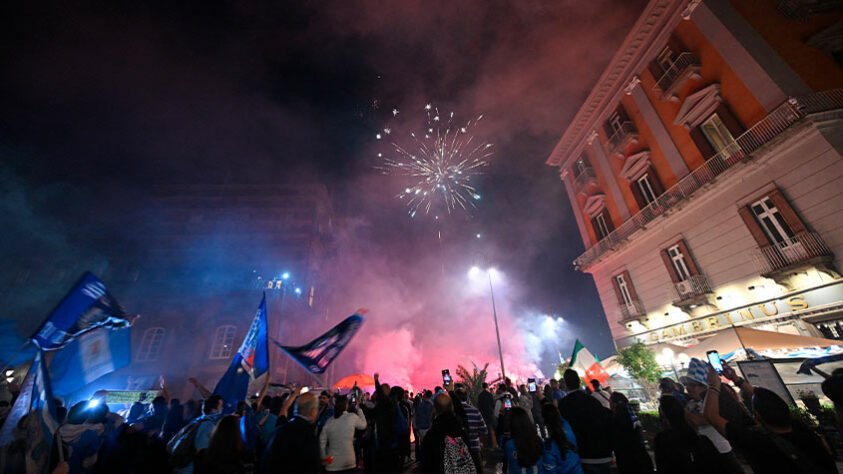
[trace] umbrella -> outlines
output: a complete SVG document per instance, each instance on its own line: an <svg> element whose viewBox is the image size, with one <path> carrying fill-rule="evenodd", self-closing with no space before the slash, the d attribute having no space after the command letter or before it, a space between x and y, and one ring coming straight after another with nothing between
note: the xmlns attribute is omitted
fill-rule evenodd
<svg viewBox="0 0 843 474"><path fill-rule="evenodd" d="M357 387L370 387L375 385L374 379L370 376L363 374L353 374L343 378L336 383L333 388L336 389L351 389L354 385L356 381Z"/></svg>

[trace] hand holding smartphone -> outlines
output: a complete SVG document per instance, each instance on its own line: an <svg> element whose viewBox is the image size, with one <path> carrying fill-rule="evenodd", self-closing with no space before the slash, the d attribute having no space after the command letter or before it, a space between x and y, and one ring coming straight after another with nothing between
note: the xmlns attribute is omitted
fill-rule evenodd
<svg viewBox="0 0 843 474"><path fill-rule="evenodd" d="M723 366L718 351L713 350L706 353L708 360L710 364L718 374L723 374Z"/></svg>
<svg viewBox="0 0 843 474"><path fill-rule="evenodd" d="M443 369L442 371L443 385L447 386L451 384L452 380L452 379L450 375L449 369Z"/></svg>
<svg viewBox="0 0 843 474"><path fill-rule="evenodd" d="M537 391L537 387L536 380L533 378L529 378L527 379L528 383L528 388L529 392L533 393Z"/></svg>

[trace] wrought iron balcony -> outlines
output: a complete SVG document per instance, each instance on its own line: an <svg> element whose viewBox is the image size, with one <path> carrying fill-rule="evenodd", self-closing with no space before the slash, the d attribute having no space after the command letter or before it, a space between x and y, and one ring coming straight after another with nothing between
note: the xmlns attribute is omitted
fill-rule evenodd
<svg viewBox="0 0 843 474"><path fill-rule="evenodd" d="M578 175L575 176L574 181L575 187L578 192L584 192L589 185L596 184L596 176L594 170L589 166L588 166L581 169Z"/></svg>
<svg viewBox="0 0 843 474"><path fill-rule="evenodd" d="M678 100L676 92L689 79L700 80L699 70L701 66L698 58L691 53L686 52L680 54L677 58L657 80L653 89L655 94L663 101L670 100Z"/></svg>
<svg viewBox="0 0 843 474"><path fill-rule="evenodd" d="M630 143L637 142L638 138L638 132L634 125L631 121L626 121L621 123L620 128L613 133L608 139L608 149L610 154L622 154L625 147Z"/></svg>
<svg viewBox="0 0 843 474"><path fill-rule="evenodd" d="M629 305L623 304L620 305L621 311L623 317L620 323L625 325L633 321L637 321L647 313L645 311L639 300L635 299Z"/></svg>
<svg viewBox="0 0 843 474"><path fill-rule="evenodd" d="M755 260L762 275L767 275L802 265L820 264L833 259L833 254L819 234L812 232L802 232L784 241L768 247L758 249Z"/></svg>
<svg viewBox="0 0 843 474"><path fill-rule="evenodd" d="M754 152L809 115L834 110L843 109L843 89L835 89L790 99L779 106L737 138L734 143L707 160L704 164L694 170L662 194L653 202L623 223L607 236L581 254L574 262L576 268L585 269L606 253L622 246L628 237L661 215L672 212L676 207L709 183L738 163L752 157Z"/></svg>
<svg viewBox="0 0 843 474"><path fill-rule="evenodd" d="M694 299L698 297L712 292L710 285L705 275L699 274L701 275L693 275L683 281L678 282L674 284L675 290L679 301L684 301Z"/></svg>

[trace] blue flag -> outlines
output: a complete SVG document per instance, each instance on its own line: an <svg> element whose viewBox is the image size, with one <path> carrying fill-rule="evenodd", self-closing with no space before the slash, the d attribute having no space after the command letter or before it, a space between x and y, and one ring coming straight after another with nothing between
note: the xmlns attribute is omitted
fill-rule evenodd
<svg viewBox="0 0 843 474"><path fill-rule="evenodd" d="M126 366L131 363L131 340L129 328L120 328L115 330L108 328L97 328L76 338L63 348L57 351L50 364L53 393L59 396L68 396L105 375Z"/></svg>
<svg viewBox="0 0 843 474"><path fill-rule="evenodd" d="M248 332L227 371L219 381L214 389L213 394L222 396L224 401L223 413L231 413L235 411L237 402L246 399L249 383L254 379L268 371L267 322L265 293Z"/></svg>
<svg viewBox="0 0 843 474"><path fill-rule="evenodd" d="M106 289L105 285L92 273L86 272L52 312L30 339L42 350L54 350L63 347L77 336L100 326L125 327L131 325L132 319L120 306L114 298Z"/></svg>
<svg viewBox="0 0 843 474"><path fill-rule="evenodd" d="M332 361L337 357L356 333L363 321L363 317L358 314L353 314L316 339L305 345L297 347L283 346L274 340L272 342L308 371L314 374L323 374Z"/></svg>
<svg viewBox="0 0 843 474"><path fill-rule="evenodd" d="M31 415L25 423L29 444L33 447L31 451L26 453L28 466L34 467L26 472L48 472L53 435L59 427L57 420L53 396L50 384L50 379L43 362L44 352L39 351L21 387L21 391L0 432L0 446L5 446L14 440L13 431L25 415Z"/></svg>

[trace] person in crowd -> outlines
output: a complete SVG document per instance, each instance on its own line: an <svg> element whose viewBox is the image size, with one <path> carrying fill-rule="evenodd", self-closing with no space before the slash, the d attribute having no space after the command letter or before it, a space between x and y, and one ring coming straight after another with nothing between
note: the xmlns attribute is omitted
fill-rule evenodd
<svg viewBox="0 0 843 474"><path fill-rule="evenodd" d="M423 395L415 411L413 426L416 443L416 451L419 451L422 440L429 430L431 426L433 411L433 405L431 400L433 393L429 390L425 390Z"/></svg>
<svg viewBox="0 0 843 474"><path fill-rule="evenodd" d="M692 358L689 362L687 375L680 378L688 395L688 401L685 406L687 422L696 430L697 434L707 437L718 451L721 465L731 474L741 474L743 471L736 457L728 440L709 424L703 414L703 408L704 398L707 391L707 377L708 365L697 358Z"/></svg>
<svg viewBox="0 0 843 474"><path fill-rule="evenodd" d="M410 406L406 399L407 392L400 386L393 386L390 390L391 403L394 403L397 409L395 415L400 417L400 423L406 426L404 431L400 432L396 432L397 440L397 448L401 467L410 459L410 423L412 419L412 411Z"/></svg>
<svg viewBox="0 0 843 474"><path fill-rule="evenodd" d="M541 408L542 418L546 427L547 436L544 442L544 448L542 458L542 472L546 474L583 474L579 455L577 453L576 437L569 423L562 418L557 408L551 402L544 402Z"/></svg>
<svg viewBox="0 0 843 474"><path fill-rule="evenodd" d="M99 417L89 405L88 401L83 401L74 405L68 413L67 422L59 428L58 432L62 445L69 468L70 474L90 473L97 459L97 454L101 446L104 429L102 422L96 422Z"/></svg>
<svg viewBox="0 0 843 474"><path fill-rule="evenodd" d="M478 396L478 408L480 411L488 428L489 434L485 445L495 450L498 449L494 426L495 420L495 398L490 389L488 383L484 382L482 385L482 390Z"/></svg>
<svg viewBox="0 0 843 474"><path fill-rule="evenodd" d="M332 393L324 389L319 396L319 405L317 419L317 435L319 434L329 418L333 417L334 411L332 403Z"/></svg>
<svg viewBox="0 0 843 474"><path fill-rule="evenodd" d="M264 453L262 472L267 473L317 473L321 471L321 459L319 449L319 441L316 435L316 426L319 400L315 394L308 392L299 396L295 402L295 412L293 418L288 422L278 427L272 437Z"/></svg>
<svg viewBox="0 0 843 474"><path fill-rule="evenodd" d="M834 406L838 428L843 433L843 370L836 369L833 374L824 380L821 386L823 394L831 400Z"/></svg>
<svg viewBox="0 0 843 474"><path fill-rule="evenodd" d="M161 433L162 439L167 440L171 439L185 424L184 417L184 408L181 404L179 398L175 398L170 401L170 405Z"/></svg>
<svg viewBox="0 0 843 474"><path fill-rule="evenodd" d="M684 405L687 400L684 393L680 388L678 384L672 379L668 377L663 377L659 382L659 388L662 394L663 395L674 396Z"/></svg>
<svg viewBox="0 0 843 474"><path fill-rule="evenodd" d="M278 416L272 412L273 402L279 397L265 397L261 399L256 416L256 418L260 432L260 445L265 447L268 442L271 435L275 428ZM277 411L281 411L279 406Z"/></svg>
<svg viewBox="0 0 843 474"><path fill-rule="evenodd" d="M133 403L129 411L126 421L131 424L137 421L143 417L146 413L146 406L143 402L144 400L142 396L139 400Z"/></svg>
<svg viewBox="0 0 843 474"><path fill-rule="evenodd" d="M183 415L182 419L186 422L194 419L202 415L202 404L193 399L189 399L183 406Z"/></svg>
<svg viewBox="0 0 843 474"><path fill-rule="evenodd" d="M373 415L374 420L373 459L373 468L375 472L397 472L401 470L401 465L399 453L399 436L396 432L396 426L398 406L389 395L390 391L389 385L380 383L379 374L375 373L374 377L375 385Z"/></svg>
<svg viewBox="0 0 843 474"><path fill-rule="evenodd" d="M526 473L539 474L542 467L541 462L544 452L544 444L538 435L534 425L527 412L522 407L516 406L509 410L510 438L504 442L502 447L506 461L506 472L510 474L522 474Z"/></svg>
<svg viewBox="0 0 843 474"><path fill-rule="evenodd" d="M327 472L336 472L356 469L357 463L353 441L354 443L355 431L366 429L367 423L362 413L355 413L348 411L349 404L347 395L336 396L334 403L334 413L332 418L327 421L320 434L319 439L321 458Z"/></svg>
<svg viewBox="0 0 843 474"><path fill-rule="evenodd" d="M720 406L721 378L713 369L709 369L707 376L708 392L704 404L704 415L708 422L736 448L740 449L756 474L802 472L827 473L838 473L834 460L819 437L802 424L792 419L787 403L774 392L760 387L754 387L747 381L739 377L732 371L724 370L723 374L739 388L751 397L754 417L758 424L752 427L734 422L721 416Z"/></svg>
<svg viewBox="0 0 843 474"><path fill-rule="evenodd" d="M592 379L590 383L592 387L592 391L591 396L596 399L606 408L610 408L610 400L611 392L607 389L601 388L600 383L597 379Z"/></svg>
<svg viewBox="0 0 843 474"><path fill-rule="evenodd" d="M566 392L560 387L560 383L555 379L551 378L549 382L550 392L550 399L554 405L558 407L558 402L566 396Z"/></svg>
<svg viewBox="0 0 843 474"><path fill-rule="evenodd" d="M518 388L518 405L526 411L529 416L531 421L535 421L532 414L533 403L533 399L525 384L521 384Z"/></svg>
<svg viewBox="0 0 843 474"><path fill-rule="evenodd" d="M148 435L152 437L158 437L160 436L169 412L167 404L167 399L163 396L159 395L153 399L149 413L137 421L140 430Z"/></svg>
<svg viewBox="0 0 843 474"><path fill-rule="evenodd" d="M588 474L606 474L610 472L610 465L612 458L612 440L610 434L612 430L612 415L609 409L604 408L598 401L587 394L581 388L581 380L576 371L569 369L562 374L568 391L566 396L558 401L559 412L571 425L577 439L583 471Z"/></svg>
<svg viewBox="0 0 843 474"><path fill-rule="evenodd" d="M466 387L461 384L454 392L461 406L465 419L462 420L468 434L469 442L469 448L477 471L482 472L481 451L481 437L486 436L488 432L485 422L480 411L469 403L468 395Z"/></svg>
<svg viewBox="0 0 843 474"><path fill-rule="evenodd" d="M463 425L454 412L454 405L452 399L447 393L443 392L434 397L434 409L432 425L422 442L419 460L419 472L430 474L445 472L445 461L446 443L452 446L458 446L461 442L467 450L469 442L468 435L464 430ZM473 463L471 457L467 454L468 462Z"/></svg>
<svg viewBox="0 0 843 474"><path fill-rule="evenodd" d="M221 418L212 431L207 448L201 449L197 452L194 473L199 474L244 474L251 471L251 463L248 462L240 428L241 417L237 415L226 415Z"/></svg>
<svg viewBox="0 0 843 474"><path fill-rule="evenodd" d="M635 413L630 409L627 397L619 392L613 392L610 397L610 409L612 413L612 441L618 469L622 474L641 474L653 472L653 464L645 446L641 431L641 426Z"/></svg>
<svg viewBox="0 0 843 474"><path fill-rule="evenodd" d="M659 474L712 473L723 472L717 451L711 442L707 437L698 435L685 419L685 411L684 407L678 398L672 395L663 395L660 399L659 413L664 430L658 433L654 441L654 448L656 463L656 468Z"/></svg>

